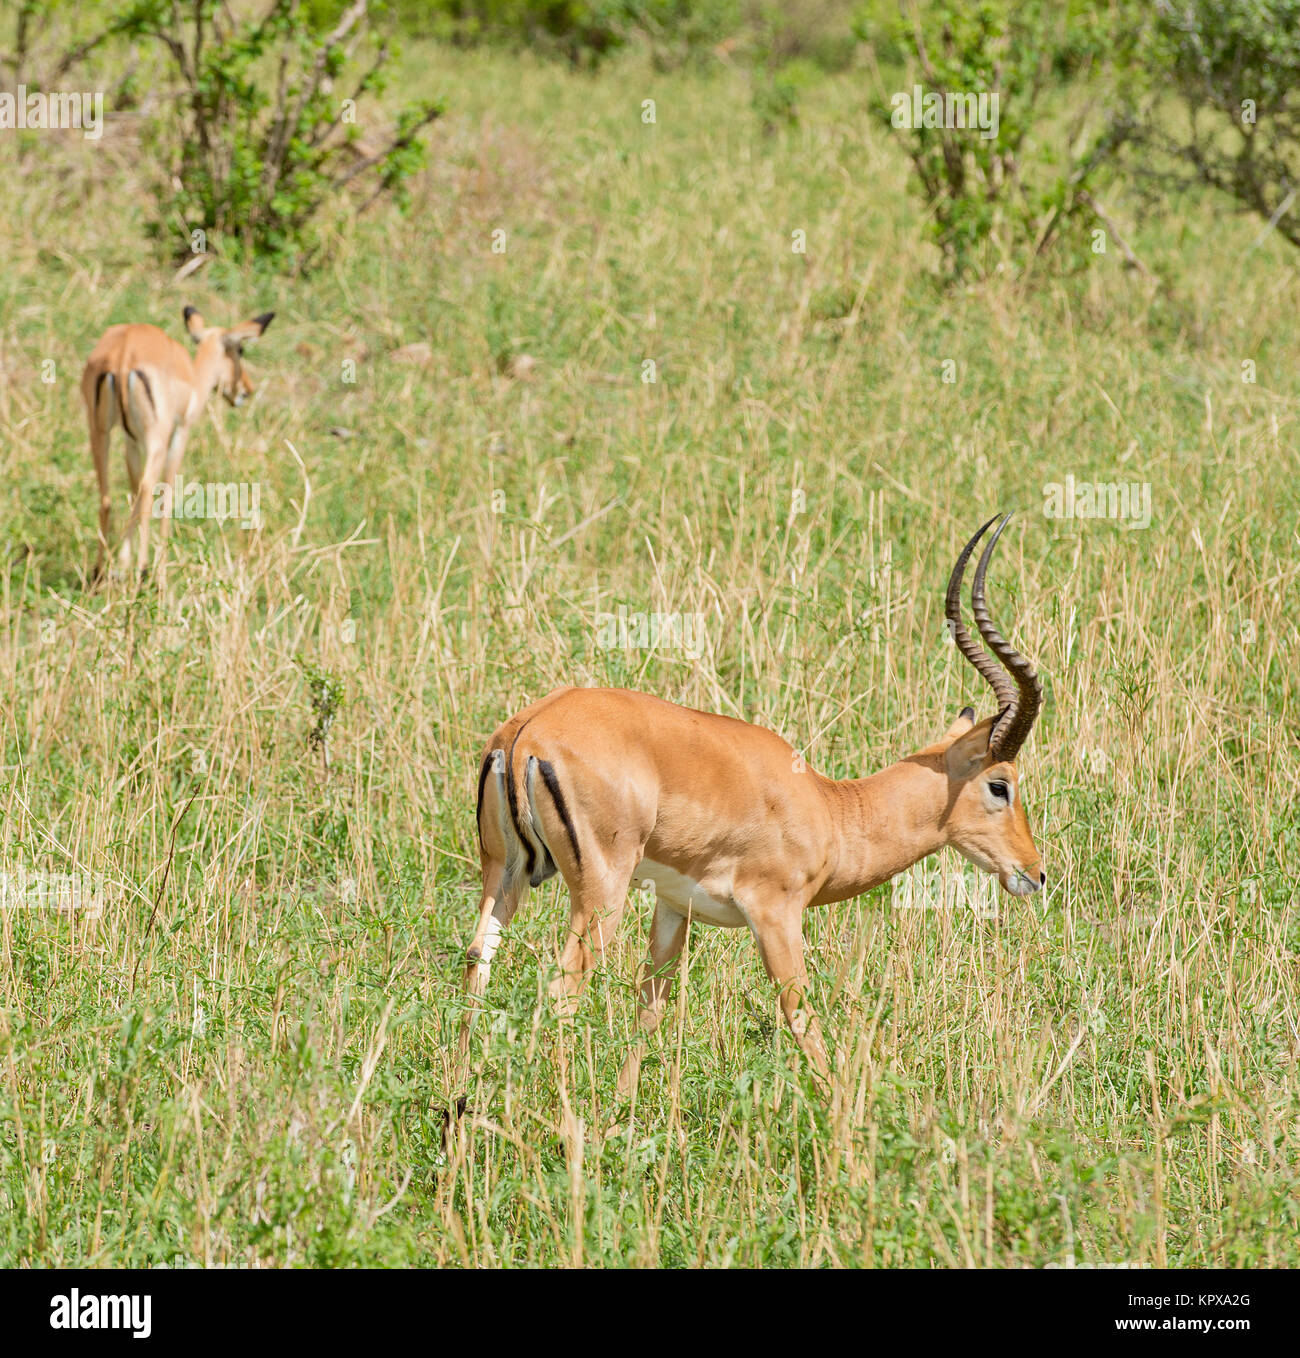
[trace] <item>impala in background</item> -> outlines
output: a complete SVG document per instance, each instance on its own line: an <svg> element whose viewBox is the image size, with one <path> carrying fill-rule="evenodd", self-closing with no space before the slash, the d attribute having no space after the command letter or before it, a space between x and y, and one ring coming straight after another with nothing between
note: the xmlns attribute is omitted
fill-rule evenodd
<svg viewBox="0 0 1300 1358"><path fill-rule="evenodd" d="M228 403L237 406L254 390L242 361L244 347L260 338L275 315L271 311L231 328L208 327L195 307L184 308L185 327L197 346L192 360L186 349L154 325L121 323L108 329L95 347L84 370L81 386L89 421L91 449L99 488L99 549L95 575L100 577L112 545L112 502L110 493L109 448L112 430L120 425L126 437L125 458L133 503L119 551L119 565L128 572L134 556L141 573L146 569L152 501L155 485L173 483L181 464L191 425L218 386ZM162 516L156 553L162 554L169 516Z"/></svg>
<svg viewBox="0 0 1300 1358"><path fill-rule="evenodd" d="M870 777L834 781L808 769L786 740L769 731L736 719L692 710L627 690L561 688L499 726L484 750L479 774L477 816L483 883L479 921L468 951L465 987L469 1000L460 1038L464 1054L498 943L528 889L560 872L570 891L572 916L551 995L567 1013L619 923L630 883L651 880L657 894L648 955L640 978L639 1039L622 1068L618 1091L625 1097L635 1088L645 1038L660 1024L689 921L752 931L792 1032L822 1081L830 1072L818 1019L809 1006L802 929L805 908L856 897L949 845L1018 896L1036 892L1046 881L1022 803L1015 761L1041 707L1042 687L1032 665L999 634L985 602L985 571L1009 514L998 525L978 561L972 584L972 613L985 647L974 640L961 618L961 587L969 555L994 521L990 520L967 542L950 576L945 609L957 647L993 689L998 711L977 724L973 708L965 708L937 742Z"/></svg>

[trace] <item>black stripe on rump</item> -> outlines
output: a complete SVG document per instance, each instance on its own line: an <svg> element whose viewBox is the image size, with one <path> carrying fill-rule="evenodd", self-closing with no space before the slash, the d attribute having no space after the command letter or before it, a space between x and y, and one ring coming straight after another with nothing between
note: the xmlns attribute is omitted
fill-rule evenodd
<svg viewBox="0 0 1300 1358"><path fill-rule="evenodd" d="M155 417L157 416L157 408L147 376L143 370L137 369L132 372L142 383L148 397L151 410Z"/></svg>
<svg viewBox="0 0 1300 1358"><path fill-rule="evenodd" d="M524 833L520 820L516 784L513 772L513 757L518 738L529 721L525 721L520 727L513 738L506 764L506 781L508 808L513 826L525 852L525 867L527 878L532 879L536 862L536 857L531 842Z"/></svg>
<svg viewBox="0 0 1300 1358"><path fill-rule="evenodd" d="M493 756L499 751L489 751L485 757L481 768L478 781L476 805L476 826L480 851L486 853L481 824L481 819L486 781L492 764Z"/></svg>
<svg viewBox="0 0 1300 1358"><path fill-rule="evenodd" d="M552 764L545 760L538 760L538 766L547 789L555 805L569 838L576 862L580 866L582 861L580 849L577 840L575 828L564 797L562 793Z"/></svg>
<svg viewBox="0 0 1300 1358"><path fill-rule="evenodd" d="M126 388L129 383L129 372L124 382L115 382L123 431L135 441L136 436L130 429L127 412L127 393Z"/></svg>

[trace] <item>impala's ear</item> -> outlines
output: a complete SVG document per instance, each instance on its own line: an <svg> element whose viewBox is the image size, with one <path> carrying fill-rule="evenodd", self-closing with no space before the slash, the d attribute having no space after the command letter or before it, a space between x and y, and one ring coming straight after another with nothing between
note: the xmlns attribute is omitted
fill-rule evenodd
<svg viewBox="0 0 1300 1358"><path fill-rule="evenodd" d="M185 306L183 313L184 323L189 334L196 342L201 341L206 332L207 328L203 318L197 309L192 306Z"/></svg>
<svg viewBox="0 0 1300 1358"><path fill-rule="evenodd" d="M960 781L967 779L987 762L989 739L994 719L990 718L976 726L972 726L954 740L946 752L947 766L950 778Z"/></svg>
<svg viewBox="0 0 1300 1358"><path fill-rule="evenodd" d="M267 312L251 320L230 328L223 333L223 342L227 349L235 349L242 350L246 345L254 342L260 338L273 319L275 313Z"/></svg>
<svg viewBox="0 0 1300 1358"><path fill-rule="evenodd" d="M975 710L969 706L962 709L958 717L949 727L942 738L942 743L950 743L971 729L974 724Z"/></svg>

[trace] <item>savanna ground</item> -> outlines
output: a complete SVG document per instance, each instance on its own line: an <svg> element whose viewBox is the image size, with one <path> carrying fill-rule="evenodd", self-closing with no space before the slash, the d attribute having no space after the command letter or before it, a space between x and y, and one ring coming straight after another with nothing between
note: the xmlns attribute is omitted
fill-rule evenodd
<svg viewBox="0 0 1300 1358"><path fill-rule="evenodd" d="M342 229L328 265L303 279L215 263L179 285L142 242L147 163L130 117L92 144L72 134L0 141L6 210L0 218L0 852L6 874L88 872L102 885L102 914L0 911L0 1263L21 1264L1283 1265L1299 1263L1300 1007L1297 493L1300 283L1294 253L1208 202L1187 200L1132 232L1163 289L1105 257L1046 260L1034 278L941 290L898 142L879 126L862 72L827 78L805 93L799 126L765 134L740 70L656 72L634 52L587 76L523 57L415 47L399 84L448 99L408 214L383 205ZM676 1018L646 1064L635 1109L614 1103L650 898L638 893L570 1028L541 1002L568 907L559 879L532 893L499 954L469 1081L453 1061L463 958L476 907L475 755L498 720L561 683L628 685L775 727L831 775L865 774L933 739L965 702L990 700L942 634L942 589L954 554L976 524L1001 507L1018 509L991 578L995 617L1047 676L1047 707L1021 762L1050 889L997 909L899 909L890 887L807 918L811 967L837 1065L831 1103L819 1102L746 935L694 929ZM223 324L274 307L278 318L250 360L260 395L238 413L214 401L190 441L186 479L259 484L263 523L178 522L165 584L89 590L96 500L77 382L92 341L113 320L151 320L177 336L186 302ZM1045 517L1044 486L1067 477L1151 484L1151 526ZM703 655L599 647L598 619L624 608L704 616ZM312 673L342 686L325 751L313 747ZM474 1111L444 1149L443 1108L465 1093Z"/></svg>

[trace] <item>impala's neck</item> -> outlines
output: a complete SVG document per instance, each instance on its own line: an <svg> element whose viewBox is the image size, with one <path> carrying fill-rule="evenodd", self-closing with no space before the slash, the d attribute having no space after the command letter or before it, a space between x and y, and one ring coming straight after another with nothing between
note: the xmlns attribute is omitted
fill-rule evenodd
<svg viewBox="0 0 1300 1358"><path fill-rule="evenodd" d="M836 837L835 867L817 899L822 903L852 898L880 884L938 850L946 843L945 825L950 807L951 789L944 753L940 750L918 753L867 778L823 781Z"/></svg>
<svg viewBox="0 0 1300 1358"><path fill-rule="evenodd" d="M194 359L195 389L199 409L205 405L220 379L224 354L221 335L212 335L201 341L196 349Z"/></svg>

